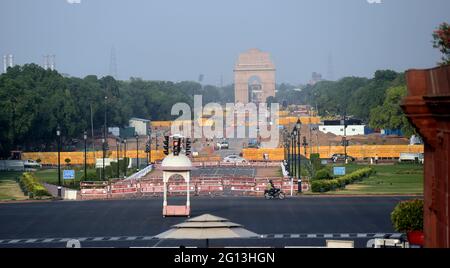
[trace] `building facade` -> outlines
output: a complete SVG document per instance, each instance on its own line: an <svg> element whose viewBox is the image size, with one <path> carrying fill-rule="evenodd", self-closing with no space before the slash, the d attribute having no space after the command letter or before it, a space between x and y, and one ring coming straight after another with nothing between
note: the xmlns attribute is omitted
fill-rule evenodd
<svg viewBox="0 0 450 268"><path fill-rule="evenodd" d="M416 128L423 140L425 145L424 186L424 223L425 247L432 248L450 248L450 180L449 176L450 170L450 66L445 66L427 70L411 70L406 73L408 92L407 97L403 100L402 107L409 120Z"/></svg>
<svg viewBox="0 0 450 268"><path fill-rule="evenodd" d="M335 135L342 136L346 135L347 136L365 135L365 125L348 125L346 129L344 134L344 126L340 125L319 125L319 131L323 132L324 133L331 133Z"/></svg>
<svg viewBox="0 0 450 268"><path fill-rule="evenodd" d="M152 121L144 119L136 118L131 118L129 121L129 125L130 127L134 127L135 129L136 134L140 136L148 135L148 129L150 128L151 122Z"/></svg>

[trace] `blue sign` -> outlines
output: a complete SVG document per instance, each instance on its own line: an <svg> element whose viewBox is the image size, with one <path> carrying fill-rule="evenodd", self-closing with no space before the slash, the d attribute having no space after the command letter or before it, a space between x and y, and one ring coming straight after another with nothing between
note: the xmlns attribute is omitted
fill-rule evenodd
<svg viewBox="0 0 450 268"><path fill-rule="evenodd" d="M63 173L63 178L64 180L68 180L75 179L75 171L73 170L64 170Z"/></svg>
<svg viewBox="0 0 450 268"><path fill-rule="evenodd" d="M334 176L342 176L346 175L346 168L344 167L334 167L333 170Z"/></svg>

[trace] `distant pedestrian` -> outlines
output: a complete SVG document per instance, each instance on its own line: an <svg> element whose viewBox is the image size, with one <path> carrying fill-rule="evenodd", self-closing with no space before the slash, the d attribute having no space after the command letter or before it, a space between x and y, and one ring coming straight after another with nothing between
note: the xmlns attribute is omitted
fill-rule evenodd
<svg viewBox="0 0 450 268"><path fill-rule="evenodd" d="M377 166L378 162L378 155L376 155L375 158L375 163Z"/></svg>

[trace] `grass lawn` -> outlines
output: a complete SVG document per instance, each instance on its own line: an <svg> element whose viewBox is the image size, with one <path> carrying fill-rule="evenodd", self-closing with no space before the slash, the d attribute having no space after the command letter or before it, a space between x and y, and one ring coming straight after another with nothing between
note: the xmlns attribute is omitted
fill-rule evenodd
<svg viewBox="0 0 450 268"><path fill-rule="evenodd" d="M34 174L39 181L51 184L57 185L58 183L58 170L56 169L43 169L38 171L34 172ZM62 167L61 172L61 180L63 184L63 186L74 189L79 189L79 186L81 179L84 175L84 169L76 168L74 168L75 172L75 179L73 180L63 180L63 171L64 169ZM88 169L88 173L91 172L95 172L95 169Z"/></svg>
<svg viewBox="0 0 450 268"><path fill-rule="evenodd" d="M57 169L45 169L34 172L34 174L39 181L44 182L51 184L57 185L58 183L58 176ZM77 167L72 169L76 170L75 171L75 179L73 180L63 180L63 169L61 169L61 179L64 186L72 189L76 189L79 190L80 186L80 182L82 178L84 175L84 169L79 167ZM94 173L97 171L93 168L88 168L87 172L90 173ZM133 170L129 170L128 172L127 170L127 175L132 175L135 171ZM116 174L115 172L112 174ZM123 175L122 173L121 176Z"/></svg>
<svg viewBox="0 0 450 268"><path fill-rule="evenodd" d="M21 172L0 172L0 201L11 200L24 200L28 199L21 190L19 185L16 181L16 177L17 178L21 176Z"/></svg>
<svg viewBox="0 0 450 268"><path fill-rule="evenodd" d="M353 194L357 195L359 194L363 195L391 194L423 194L423 166L414 164L397 164L393 165L380 165L372 166L377 173L362 181L348 186L344 190L332 191L324 194L333 195L342 195ZM364 167L368 165L359 165L351 164L347 166L347 174Z"/></svg>

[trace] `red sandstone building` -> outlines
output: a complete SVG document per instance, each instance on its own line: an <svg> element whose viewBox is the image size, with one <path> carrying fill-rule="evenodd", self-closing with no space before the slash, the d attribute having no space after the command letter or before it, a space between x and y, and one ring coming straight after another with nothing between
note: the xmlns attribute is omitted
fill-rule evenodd
<svg viewBox="0 0 450 268"><path fill-rule="evenodd" d="M425 142L424 198L425 200L424 217L425 247L432 248L450 248L450 232L449 228L450 208L450 185L449 181L450 161L450 66L445 66L427 70L411 70L406 73L408 91L408 95L404 100L402 107L410 121L418 130Z"/></svg>

